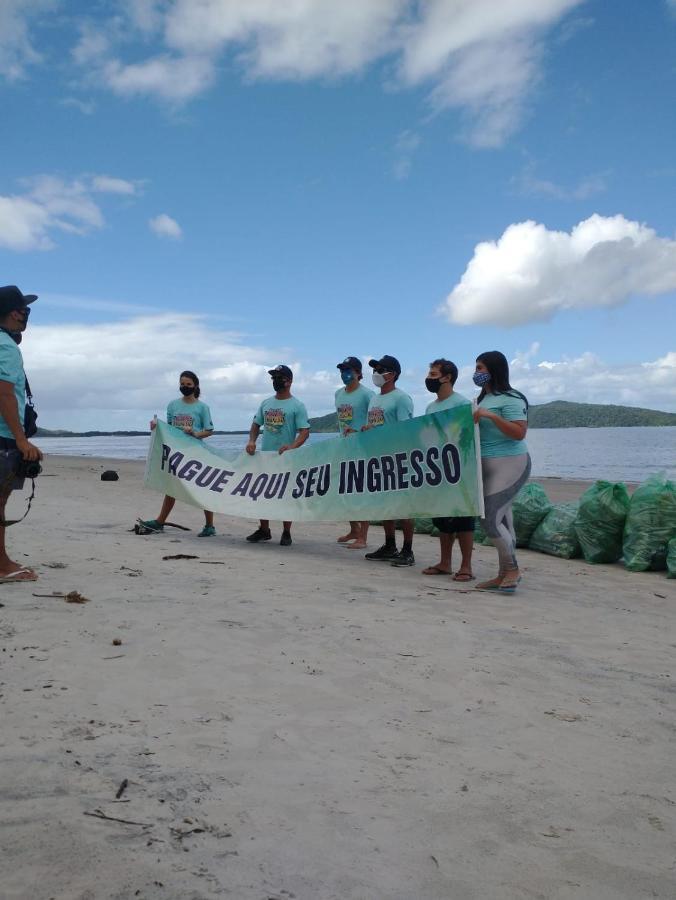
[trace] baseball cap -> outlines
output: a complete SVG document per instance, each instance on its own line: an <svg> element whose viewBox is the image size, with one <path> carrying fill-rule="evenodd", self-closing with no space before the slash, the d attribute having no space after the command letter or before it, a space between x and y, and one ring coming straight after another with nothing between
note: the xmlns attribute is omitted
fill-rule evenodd
<svg viewBox="0 0 676 900"><path fill-rule="evenodd" d="M361 373L362 369L362 364L358 357L350 356L346 358L340 363L336 365L338 369L343 370L349 369Z"/></svg>
<svg viewBox="0 0 676 900"><path fill-rule="evenodd" d="M281 364L270 370L268 370L268 374L272 376L277 375L281 375L290 379L293 379L293 374L291 369L285 365Z"/></svg>
<svg viewBox="0 0 676 900"><path fill-rule="evenodd" d="M0 286L0 315L4 315L32 303L37 299L37 295L24 295L15 285Z"/></svg>
<svg viewBox="0 0 676 900"><path fill-rule="evenodd" d="M371 368L381 368L388 372L393 372L397 374L401 374L401 367L399 362L395 357L388 355L384 355L380 360L370 359L368 363Z"/></svg>

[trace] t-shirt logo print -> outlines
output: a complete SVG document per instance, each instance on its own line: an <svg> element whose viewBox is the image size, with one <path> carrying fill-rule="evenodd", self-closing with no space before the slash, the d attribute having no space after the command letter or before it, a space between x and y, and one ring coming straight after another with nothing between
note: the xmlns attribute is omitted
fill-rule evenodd
<svg viewBox="0 0 676 900"><path fill-rule="evenodd" d="M337 409L337 413L338 419L340 423L345 425L353 421L353 408L351 404L340 404Z"/></svg>
<svg viewBox="0 0 676 900"><path fill-rule="evenodd" d="M278 433L283 427L285 423L285 414L282 408L270 408L265 410L264 419L264 427L272 433Z"/></svg>
<svg viewBox="0 0 676 900"><path fill-rule="evenodd" d="M385 424L385 418L383 409L379 407L373 407L368 410L368 424L371 426L380 426Z"/></svg>
<svg viewBox="0 0 676 900"><path fill-rule="evenodd" d="M172 424L176 427L182 429L188 428L192 429L194 420L192 415L182 414L176 414L173 416L173 420Z"/></svg>

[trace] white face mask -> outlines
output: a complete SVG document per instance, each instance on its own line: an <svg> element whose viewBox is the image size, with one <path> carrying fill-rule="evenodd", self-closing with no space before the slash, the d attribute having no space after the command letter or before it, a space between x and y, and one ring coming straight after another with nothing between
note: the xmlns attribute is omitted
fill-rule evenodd
<svg viewBox="0 0 676 900"><path fill-rule="evenodd" d="M375 386L381 387L385 384L387 380L385 375L377 372L373 372L372 379Z"/></svg>

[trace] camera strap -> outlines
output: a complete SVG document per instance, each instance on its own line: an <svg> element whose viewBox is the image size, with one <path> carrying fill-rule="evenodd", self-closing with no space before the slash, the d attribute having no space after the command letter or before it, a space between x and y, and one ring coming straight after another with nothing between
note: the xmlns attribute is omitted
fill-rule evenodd
<svg viewBox="0 0 676 900"><path fill-rule="evenodd" d="M22 517L17 519L11 520L0 519L0 527L8 527L23 521L27 516L30 511L33 499L35 498L36 488L35 479L31 479L32 483L32 489L31 494L28 500L26 511ZM4 495L6 490L14 479L16 477L14 473L11 473L0 487L0 495Z"/></svg>

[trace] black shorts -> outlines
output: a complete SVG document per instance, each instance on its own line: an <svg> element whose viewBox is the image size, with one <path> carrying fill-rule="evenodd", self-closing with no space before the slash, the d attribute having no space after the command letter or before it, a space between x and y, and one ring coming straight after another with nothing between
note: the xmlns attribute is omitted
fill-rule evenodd
<svg viewBox="0 0 676 900"><path fill-rule="evenodd" d="M474 532L475 528L475 519L472 517L441 517L432 519L432 523L441 533L448 534L468 532Z"/></svg>
<svg viewBox="0 0 676 900"><path fill-rule="evenodd" d="M19 478L14 474L17 463L21 459L21 454L16 448L16 440L0 437L0 496L6 496L14 490L21 490L24 485L24 478Z"/></svg>

